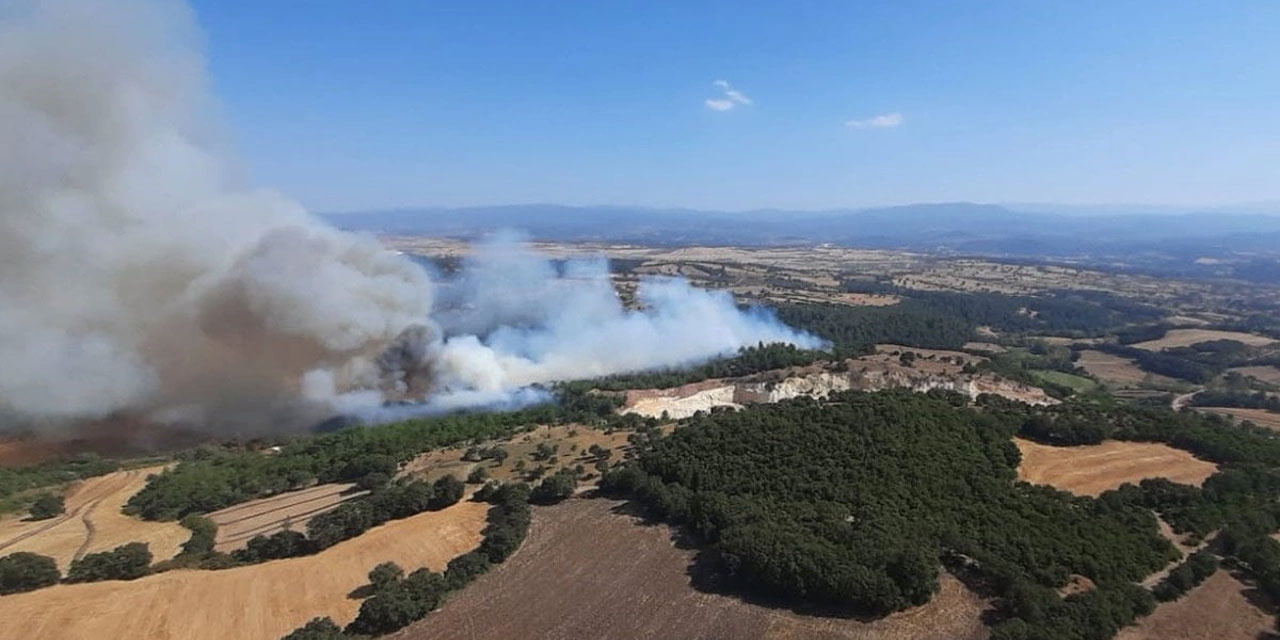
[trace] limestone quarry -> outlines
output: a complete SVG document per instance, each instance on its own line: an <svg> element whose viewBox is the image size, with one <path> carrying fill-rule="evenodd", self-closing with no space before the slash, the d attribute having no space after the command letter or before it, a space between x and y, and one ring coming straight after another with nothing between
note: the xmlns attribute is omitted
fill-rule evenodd
<svg viewBox="0 0 1280 640"><path fill-rule="evenodd" d="M960 366L940 361L920 361L912 367L889 361L883 352L866 358L845 360L839 363L787 369L734 379L714 379L667 389L632 390L627 392L622 412L657 418L681 419L718 407L740 408L751 404L770 403L803 396L821 398L835 392L850 390L873 391L902 388L922 392L938 389L957 392L973 399L983 394L993 394L1034 405L1049 405L1059 402L1041 389L1006 379L990 373L963 373Z"/></svg>

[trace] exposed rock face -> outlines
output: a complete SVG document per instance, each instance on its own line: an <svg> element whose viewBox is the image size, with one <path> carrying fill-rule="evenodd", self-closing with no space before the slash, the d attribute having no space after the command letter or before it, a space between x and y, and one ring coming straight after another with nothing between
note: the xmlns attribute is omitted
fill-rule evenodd
<svg viewBox="0 0 1280 640"><path fill-rule="evenodd" d="M920 371L909 367L881 362L868 363L850 359L847 371L832 371L817 367L771 372L739 379L711 380L669 389L648 389L628 392L622 412L658 418L665 412L670 419L686 418L699 411L708 411L715 407L740 408L747 404L770 403L802 396L821 398L835 392L850 390L878 391L895 388L906 388L919 392L940 389L957 392L972 398L989 393L1036 405L1056 404L1057 400L1045 394L1043 390L989 374L939 373Z"/></svg>

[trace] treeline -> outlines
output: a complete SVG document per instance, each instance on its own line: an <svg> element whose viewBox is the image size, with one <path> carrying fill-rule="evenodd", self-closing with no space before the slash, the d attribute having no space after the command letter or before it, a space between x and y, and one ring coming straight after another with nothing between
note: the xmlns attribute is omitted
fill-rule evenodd
<svg viewBox="0 0 1280 640"><path fill-rule="evenodd" d="M1260 391L1251 393L1239 390L1220 390L1208 389L1197 393L1191 397L1189 405L1199 407L1227 407L1261 409L1273 412L1280 412L1280 397Z"/></svg>
<svg viewBox="0 0 1280 640"><path fill-rule="evenodd" d="M465 442L505 437L526 426L591 420L613 415L616 399L578 389L557 390L559 402L507 413L462 413L373 426L358 426L286 443L278 454L270 454L238 448L202 447L183 455L179 465L149 478L147 485L128 501L124 512L150 520L175 520L192 513L207 513L245 501L321 483L348 482L374 484L380 479L393 477L400 465L424 451Z"/></svg>
<svg viewBox="0 0 1280 640"><path fill-rule="evenodd" d="M1159 601L1163 602L1175 600L1184 595L1218 570L1218 563L1216 557L1210 552L1205 549L1194 553L1186 560L1177 566L1152 589L1153 596Z"/></svg>
<svg viewBox="0 0 1280 640"><path fill-rule="evenodd" d="M782 598L837 607L855 613L881 615L926 602L938 589L938 574L944 562L959 572L972 571L1000 597L1003 620L992 629L995 638L1104 638L1154 607L1151 593L1132 584L1177 558L1177 552L1160 534L1151 511L1135 504L1112 504L1015 481L1019 455L1010 438L1033 408L1012 403L979 411L955 407L952 399L892 390L874 394L851 392L835 394L827 401L802 399L695 417L671 435L654 441L633 463L605 474L601 487L605 492L633 497L655 517L686 526L703 540L738 584ZM1055 592L1074 574L1087 576L1098 588L1063 600Z"/></svg>
<svg viewBox="0 0 1280 640"><path fill-rule="evenodd" d="M77 583L110 580L133 580L151 573L152 555L147 544L134 542L125 544L108 551L87 554L71 563L66 578L62 576L53 558L29 552L17 552L0 558L0 595L29 591L64 582Z"/></svg>
<svg viewBox="0 0 1280 640"><path fill-rule="evenodd" d="M596 379L564 383L561 387L567 389L618 391L651 388L669 388L714 378L739 377L770 370L796 366L804 366L834 357L832 353L822 351L801 349L793 345L781 343L760 344L742 348L736 356L715 360L695 367L615 375ZM844 356L860 355L851 353Z"/></svg>
<svg viewBox="0 0 1280 640"><path fill-rule="evenodd" d="M505 561L524 539L530 522L529 489L526 485L488 485L476 497L493 505L489 510L481 544L477 549L451 560L443 574L423 568L404 576L402 570L392 563L383 563L372 569L369 576L372 593L362 604L356 618L343 630L328 617L314 619L286 636L282 640L334 640L391 633L427 616L449 592L461 589L495 565Z"/></svg>
<svg viewBox="0 0 1280 640"><path fill-rule="evenodd" d="M1135 360L1139 367L1148 372L1189 381L1200 385L1207 382L1219 373L1213 368L1206 365L1166 351L1153 351L1125 345L1100 342L1088 345L1088 348L1110 354Z"/></svg>
<svg viewBox="0 0 1280 640"><path fill-rule="evenodd" d="M845 291L899 295L903 299L900 304L888 307L854 307L859 315L872 319L891 322L890 326L877 330L886 334L887 339L877 339L872 342L904 343L890 334L897 333L910 336L926 333L931 324L936 330L935 338L940 348L955 348L967 341L978 326L986 326L1005 333L1031 333L1086 337L1103 335L1123 326L1157 320L1164 315L1162 310L1105 292L1072 290L1054 290L1041 295L1016 295L988 292L923 291L898 287L887 281L872 282L852 280L844 284ZM963 341L954 335L965 327ZM918 319L914 322L901 316L914 316ZM891 323L895 318L899 320L898 327ZM924 343L909 346L930 347Z"/></svg>
<svg viewBox="0 0 1280 640"><path fill-rule="evenodd" d="M392 520L402 519L426 511L440 510L458 502L466 491L463 483L452 476L445 475L432 484L419 480L393 483L374 488L368 495L351 499L306 521L305 533L286 529L270 535L257 535L247 541L245 547L227 554L213 551L213 543L216 536L216 525L206 518L189 514L181 523L193 531L174 566L195 566L205 569L222 569L317 553L342 541L356 537L371 528Z"/></svg>
<svg viewBox="0 0 1280 640"><path fill-rule="evenodd" d="M76 455L65 459L53 460L30 466L0 468L0 513L24 508L23 502L15 498L15 494L32 489L62 484L95 476L103 475L119 469L119 463L90 453Z"/></svg>
<svg viewBox="0 0 1280 640"><path fill-rule="evenodd" d="M1235 340L1224 339L1201 342L1188 346L1171 348L1155 351L1130 346L1126 344L1102 343L1080 346L1119 356L1134 359L1141 368L1153 373L1181 379L1200 384L1206 383L1229 368L1243 366L1273 364L1276 356L1259 355L1257 350Z"/></svg>

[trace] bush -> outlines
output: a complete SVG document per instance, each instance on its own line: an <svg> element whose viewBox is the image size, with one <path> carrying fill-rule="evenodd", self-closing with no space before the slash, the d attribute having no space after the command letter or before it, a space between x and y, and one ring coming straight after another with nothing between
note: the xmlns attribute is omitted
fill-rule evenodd
<svg viewBox="0 0 1280 640"><path fill-rule="evenodd" d="M339 640L346 637L341 629L328 617L315 618L287 635L282 637L281 640Z"/></svg>
<svg viewBox="0 0 1280 640"><path fill-rule="evenodd" d="M248 564L312 554L317 551L314 544L300 532L285 530L276 533L270 536L257 535L250 539L244 549L237 550L232 553L232 557L238 562Z"/></svg>
<svg viewBox="0 0 1280 640"><path fill-rule="evenodd" d="M401 581L404 576L404 571L400 566L393 562L388 561L375 566L368 574L369 583L374 587L375 591L380 591Z"/></svg>
<svg viewBox="0 0 1280 640"><path fill-rule="evenodd" d="M478 551L473 551L452 559L448 564L445 573L445 580L448 590L456 590L468 584L477 577L487 571L491 565L486 555Z"/></svg>
<svg viewBox="0 0 1280 640"><path fill-rule="evenodd" d="M32 504L29 511L30 520L42 520L51 518L65 513L65 501L63 496L50 493L46 493L39 496Z"/></svg>
<svg viewBox="0 0 1280 640"><path fill-rule="evenodd" d="M0 558L0 595L28 591L56 584L61 577L55 561L49 557L27 552L17 552L10 555Z"/></svg>
<svg viewBox="0 0 1280 640"><path fill-rule="evenodd" d="M427 508L431 510L439 510L457 503L462 497L465 491L465 485L452 475L445 475L437 480L433 485L433 493Z"/></svg>
<svg viewBox="0 0 1280 640"><path fill-rule="evenodd" d="M191 514L182 519L180 524L191 531L191 536L182 546L181 555L202 555L213 551L216 539L217 529L217 524L207 517Z"/></svg>
<svg viewBox="0 0 1280 640"><path fill-rule="evenodd" d="M389 586L364 601L355 620L347 627L346 632L374 635L386 634L402 628L424 617L438 605L441 595L446 590L442 576L421 568L399 582Z"/></svg>
<svg viewBox="0 0 1280 640"><path fill-rule="evenodd" d="M466 482L469 484L483 484L488 479L489 475L486 468L478 466L471 470L467 477Z"/></svg>
<svg viewBox="0 0 1280 640"><path fill-rule="evenodd" d="M135 542L122 545L110 551L88 554L78 560L73 561L68 572L66 581L72 583L108 580L132 580L146 575L149 571L152 560L152 555L147 544Z"/></svg>
<svg viewBox="0 0 1280 640"><path fill-rule="evenodd" d="M571 497L575 492L577 485L577 474L569 470L562 470L542 480L532 491L529 497L530 501L539 504L552 504Z"/></svg>

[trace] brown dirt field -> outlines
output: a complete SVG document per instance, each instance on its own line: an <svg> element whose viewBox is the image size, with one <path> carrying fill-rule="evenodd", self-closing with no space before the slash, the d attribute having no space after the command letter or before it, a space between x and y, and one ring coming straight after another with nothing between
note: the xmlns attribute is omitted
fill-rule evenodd
<svg viewBox="0 0 1280 640"><path fill-rule="evenodd" d="M344 501L364 494L365 492L342 493L352 488L354 484L323 484L266 498L242 503L207 515L219 526L214 550L225 552L244 547L251 538L257 535L271 535L288 527L296 531L303 531L307 522L313 517L332 509Z"/></svg>
<svg viewBox="0 0 1280 640"><path fill-rule="evenodd" d="M424 566L441 571L449 560L476 547L489 505L464 501L445 510L424 513L377 527L357 538L339 544L316 555L221 571L175 570L124 583L119 581L56 586L0 598L0 619L23 623L0 625L0 640L59 640L69 638L144 638L150 640L225 640L230 638L274 640L317 616L329 616L343 626L354 618L361 602L347 595L365 584L368 571L378 563L390 560L409 570Z"/></svg>
<svg viewBox="0 0 1280 640"><path fill-rule="evenodd" d="M1249 367L1240 367L1228 369L1228 371L1237 373L1254 378L1261 382L1272 385L1280 386L1280 368L1273 366L1251 366Z"/></svg>
<svg viewBox="0 0 1280 640"><path fill-rule="evenodd" d="M1188 346L1202 342L1216 340L1235 340L1250 346L1263 346L1277 342L1270 338L1242 332L1199 329L1175 329L1169 331L1163 338L1134 344L1133 347L1151 350L1159 350L1168 348Z"/></svg>
<svg viewBox="0 0 1280 640"><path fill-rule="evenodd" d="M1162 604L1151 615L1139 620L1137 624L1123 630L1116 636L1116 640L1200 640L1210 638L1217 640L1250 640L1271 637L1270 633L1274 628L1274 618L1253 605L1244 594L1251 589L1224 570L1220 570L1180 600Z"/></svg>
<svg viewBox="0 0 1280 640"><path fill-rule="evenodd" d="M1240 421L1248 420L1259 426L1280 431L1280 413L1274 413L1261 409L1254 409L1227 407L1198 407L1197 410L1231 416Z"/></svg>
<svg viewBox="0 0 1280 640"><path fill-rule="evenodd" d="M144 542L148 544L155 560L159 561L173 557L191 533L174 522L150 522L122 514L120 510L127 500L144 486L148 475L160 471L163 466L115 472L88 479L73 486L66 496L66 514L45 521L25 522L16 517L0 520L0 554L28 551L53 557L64 572L71 561L87 553L104 551L129 542Z"/></svg>
<svg viewBox="0 0 1280 640"><path fill-rule="evenodd" d="M1197 486L1216 471L1216 465L1194 458L1190 453L1158 443L1146 443L1107 441L1100 444L1068 447L1050 446L1015 437L1015 443L1023 456L1018 470L1020 480L1038 484L1045 484L1080 495L1095 496L1126 483L1136 483L1147 477L1164 477L1173 481Z"/></svg>
<svg viewBox="0 0 1280 640"><path fill-rule="evenodd" d="M553 507L535 508L530 535L516 555L465 589L424 620L391 637L401 640L419 639L536 638L546 640L589 638L634 639L686 638L737 640L798 638L813 639L963 639L987 636L979 618L985 603L947 574L942 575L942 589L927 605L872 622L800 615L791 611L747 603L738 598L695 590L687 574L694 552L673 546L671 529L664 525L645 525L613 510L620 502L602 499L573 499Z"/></svg>

